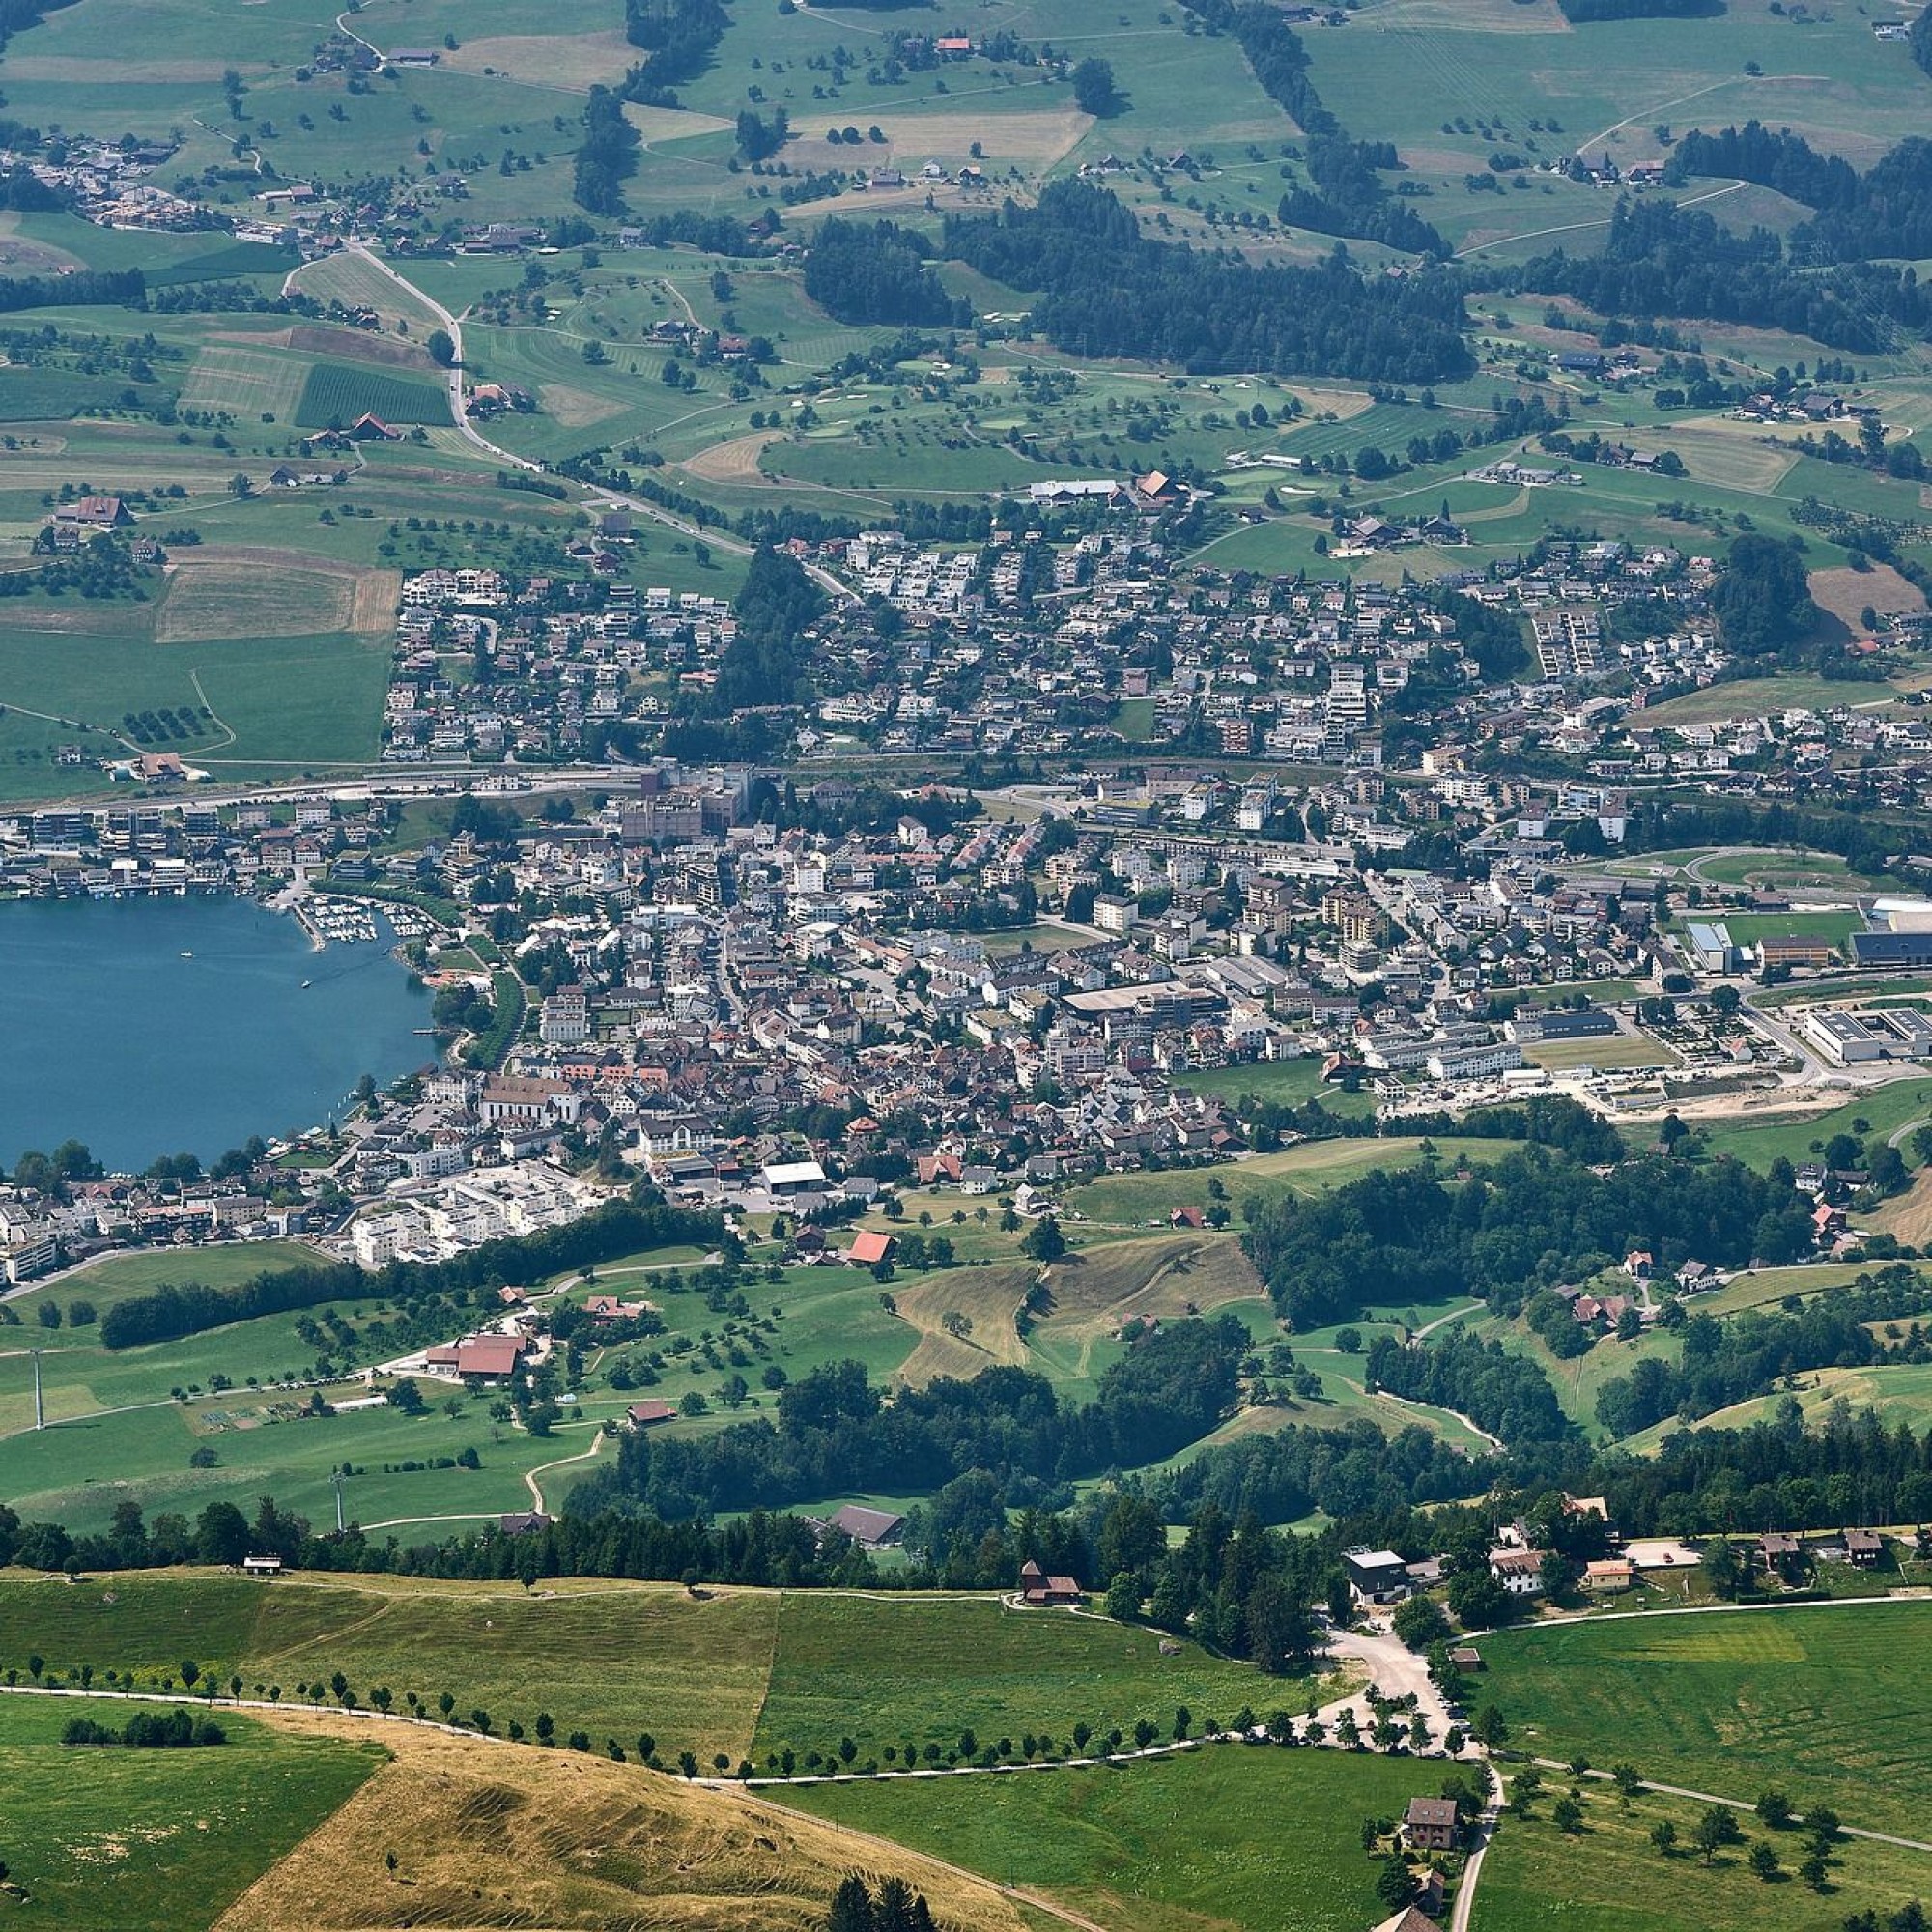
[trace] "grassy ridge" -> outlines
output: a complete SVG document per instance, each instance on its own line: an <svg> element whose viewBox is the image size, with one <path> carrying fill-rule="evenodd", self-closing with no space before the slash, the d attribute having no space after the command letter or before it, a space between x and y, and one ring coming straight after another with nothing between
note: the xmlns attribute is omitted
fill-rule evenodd
<svg viewBox="0 0 1932 1932"><path fill-rule="evenodd" d="M1043 1730L1064 1741L1082 1719L1101 1732L1147 1718L1168 1731L1178 1705L1225 1721L1243 1703L1304 1702L1306 1686L1271 1684L1246 1665L1215 1660L1191 1644L1163 1657L1158 1634L1093 1619L1006 1611L990 1598L867 1596L724 1589L694 1596L674 1585L580 1582L472 1584L397 1577L286 1577L266 1585L216 1572L127 1573L67 1588L0 1571L0 1666L24 1674L34 1653L50 1672L133 1670L149 1689L192 1658L205 1672L284 1690L344 1674L359 1697L385 1684L400 1711L411 1691L432 1708L446 1690L460 1717L481 1707L498 1732L550 1711L560 1738L581 1727L600 1751L611 1738L629 1748L648 1730L667 1761L691 1747L708 1767L715 1753L761 1759L790 1743L802 1758L851 1736L868 1758L907 1739L952 1747L967 1728L983 1743Z"/></svg>
<svg viewBox="0 0 1932 1932"><path fill-rule="evenodd" d="M119 1727L134 1708L123 1702L0 1697L0 1787L8 1792L6 1858L26 1899L8 1908L35 1924L151 1932L199 1931L362 1785L382 1760L378 1747L341 1739L298 1740L242 1717L224 1713L225 1746L193 1750L63 1749L62 1726L80 1714Z"/></svg>

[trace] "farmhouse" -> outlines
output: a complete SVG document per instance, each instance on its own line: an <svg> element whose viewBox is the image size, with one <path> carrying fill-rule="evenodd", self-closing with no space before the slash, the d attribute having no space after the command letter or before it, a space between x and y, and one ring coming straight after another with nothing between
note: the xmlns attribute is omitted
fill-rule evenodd
<svg viewBox="0 0 1932 1932"><path fill-rule="evenodd" d="M1504 1548L1492 1549L1489 1559L1491 1577L1511 1596L1527 1598L1543 1594L1542 1552L1529 1548Z"/></svg>
<svg viewBox="0 0 1932 1932"><path fill-rule="evenodd" d="M852 1265L869 1267L874 1266L889 1260L895 1243L895 1237L885 1233L872 1231L861 1231L855 1235L846 1258Z"/></svg>
<svg viewBox="0 0 1932 1932"><path fill-rule="evenodd" d="M1410 1800L1402 1822L1402 1835L1413 1850L1447 1852L1454 1849L1458 1831L1457 1805L1453 1800L1418 1796Z"/></svg>
<svg viewBox="0 0 1932 1932"><path fill-rule="evenodd" d="M425 1352L424 1361L431 1368L487 1380L502 1380L513 1375L527 1345L521 1336L486 1335L468 1337L456 1343L433 1348Z"/></svg>
<svg viewBox="0 0 1932 1932"><path fill-rule="evenodd" d="M1030 1559L1022 1566L1019 1576L1021 1598L1030 1606L1076 1605L1084 1602L1084 1594L1074 1577L1063 1576L1049 1576L1042 1571L1037 1562Z"/></svg>
<svg viewBox="0 0 1932 1932"><path fill-rule="evenodd" d="M55 526L67 525L98 529L108 529L127 526L133 520L123 499L116 496L90 494L81 497L70 503L60 505L52 512Z"/></svg>
<svg viewBox="0 0 1932 1932"><path fill-rule="evenodd" d="M838 1510L830 1520L830 1525L850 1537L863 1548L876 1549L897 1542L903 1530L904 1517L900 1514L848 1505Z"/></svg>

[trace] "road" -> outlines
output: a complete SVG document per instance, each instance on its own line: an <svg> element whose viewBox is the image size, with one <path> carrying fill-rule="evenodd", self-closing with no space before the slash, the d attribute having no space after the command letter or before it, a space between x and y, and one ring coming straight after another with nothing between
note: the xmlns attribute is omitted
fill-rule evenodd
<svg viewBox="0 0 1932 1932"><path fill-rule="evenodd" d="M454 358L447 372L448 397L453 421L464 440L480 452L513 469L529 474L546 474L548 467L494 443L478 430L469 413L464 391L465 351L461 317L380 257L362 241L350 241L343 249L372 267L429 311L450 337ZM696 525L644 498L611 489L582 485L592 507L625 509L698 542L740 555L751 556L753 547L714 528ZM850 601L852 593L841 581L818 565L806 565L809 574L838 602Z"/></svg>

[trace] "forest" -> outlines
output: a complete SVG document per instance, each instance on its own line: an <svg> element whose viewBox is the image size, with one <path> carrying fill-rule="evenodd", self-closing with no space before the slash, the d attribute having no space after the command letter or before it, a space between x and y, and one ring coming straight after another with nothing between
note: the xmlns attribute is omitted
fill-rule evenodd
<svg viewBox="0 0 1932 1932"><path fill-rule="evenodd" d="M1922 332L1932 319L1932 303L1909 270L1874 263L1847 263L1829 277L1803 272L1788 260L1783 242L1767 229L1735 236L1701 210L1680 208L1662 200L1620 200L1602 255L1579 258L1560 248L1528 261L1502 278L1514 290L1571 297L1600 315L1642 319L1663 316L1700 317L1777 328L1855 353L1883 353L1904 332Z"/></svg>
<svg viewBox="0 0 1932 1932"><path fill-rule="evenodd" d="M624 115L622 99L606 87L592 85L584 111L585 136L576 155L573 192L576 203L589 213L610 217L624 212L623 183L635 166L640 138Z"/></svg>
<svg viewBox="0 0 1932 1932"><path fill-rule="evenodd" d="M1046 1377L1014 1367L994 1367L966 1382L941 1377L923 1389L900 1389L889 1405L856 1361L832 1365L792 1381L780 1395L778 1419L735 1423L703 1437L626 1436L615 1466L592 1473L572 1494L579 1510L628 1504L672 1520L712 1512L782 1505L838 1493L930 1492L974 1469L993 1475L1010 1506L1036 1500L1076 1477L1160 1460L1210 1432L1234 1404L1249 1338L1237 1321L1226 1318L1179 1321L1143 1339L1101 1376L1092 1403L1064 1403Z"/></svg>
<svg viewBox="0 0 1932 1932"><path fill-rule="evenodd" d="M1913 258L1932 255L1932 142L1918 136L1900 142L1861 175L1840 156L1823 155L1787 128L1773 132L1756 120L1713 134L1694 130L1684 135L1672 152L1665 178L1679 186L1692 177L1743 179L1767 186L1831 218L1802 225L1791 232L1788 244L1793 263L1839 263L1883 258Z"/></svg>
<svg viewBox="0 0 1932 1932"><path fill-rule="evenodd" d="M733 605L738 630L723 655L708 707L717 715L726 715L741 707L787 703L796 696L807 653L801 645L806 630L825 611L825 593L791 556L766 546L756 552Z"/></svg>
<svg viewBox="0 0 1932 1932"><path fill-rule="evenodd" d="M924 238L889 220L862 223L829 217L820 225L807 257L804 273L805 292L837 320L854 325L969 327L973 318L970 304L948 296L928 264L930 249Z"/></svg>
<svg viewBox="0 0 1932 1932"><path fill-rule="evenodd" d="M1235 254L1206 252L1143 237L1134 214L1112 194L1077 181L1050 183L1031 210L1009 201L996 218L947 217L942 251L1014 288L1041 292L1033 306L1033 327L1064 350L1089 356L1121 356L1176 363L1197 374L1254 368L1279 374L1331 373L1392 383L1426 382L1466 375L1474 365L1463 332L1468 321L1458 287L1439 273L1365 279L1340 248L1317 267L1259 267Z"/></svg>
<svg viewBox="0 0 1932 1932"><path fill-rule="evenodd" d="M1715 1265L1789 1261L1810 1249L1809 1203L1783 1175L1772 1179L1731 1159L1701 1162L1650 1156L1626 1161L1606 1175L1531 1145L1466 1181L1445 1180L1426 1167L1375 1173L1319 1197L1256 1198L1244 1205L1246 1245L1281 1313L1302 1329L1349 1320L1365 1310L1470 1293L1512 1315L1537 1288L1586 1277L1639 1247L1652 1251L1662 1268L1695 1257Z"/></svg>

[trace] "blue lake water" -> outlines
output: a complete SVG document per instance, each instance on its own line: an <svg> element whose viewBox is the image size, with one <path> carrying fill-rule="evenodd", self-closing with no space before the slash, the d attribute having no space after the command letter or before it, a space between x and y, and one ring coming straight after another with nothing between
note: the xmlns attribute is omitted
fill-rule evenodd
<svg viewBox="0 0 1932 1932"><path fill-rule="evenodd" d="M21 1151L78 1138L111 1169L138 1170L162 1153L189 1151L208 1161L257 1133L267 1138L338 1118L357 1079L366 1072L384 1082L432 1060L434 1042L413 1031L429 1024L430 1003L382 942L329 946L318 953L298 923L244 899L213 895L181 899L19 902L0 906L0 1166L10 1167Z"/></svg>

